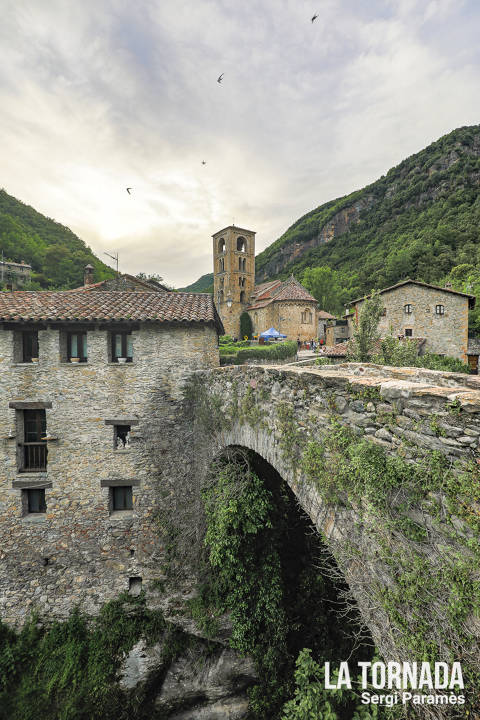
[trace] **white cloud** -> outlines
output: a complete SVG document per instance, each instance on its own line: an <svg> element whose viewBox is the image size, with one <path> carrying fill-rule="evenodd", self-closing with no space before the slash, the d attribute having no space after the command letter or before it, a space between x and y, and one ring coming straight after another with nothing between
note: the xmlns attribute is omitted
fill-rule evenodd
<svg viewBox="0 0 480 720"><path fill-rule="evenodd" d="M477 122L480 106L477 90L479 57L471 22L480 14L473 1L431 0L424 5L412 0L371 1L368 7L351 0L299 3L295 0L235 3L224 0L143 0L133 5L120 0L71 4L70 0L28 0L7 4L0 29L2 48L0 86L3 186L10 193L70 227L98 253L118 248L123 270L157 272L176 285L186 284L211 269L211 233L231 222L258 230L257 247L264 248L305 211L374 180L393 164L457 126ZM309 17L316 11L320 17L312 24ZM127 185L135 188L129 197L125 190ZM224 83L215 80L224 71Z"/></svg>

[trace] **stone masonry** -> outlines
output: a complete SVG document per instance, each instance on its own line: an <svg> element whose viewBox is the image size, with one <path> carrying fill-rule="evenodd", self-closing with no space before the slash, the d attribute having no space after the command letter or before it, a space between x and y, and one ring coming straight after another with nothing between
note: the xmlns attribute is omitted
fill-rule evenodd
<svg viewBox="0 0 480 720"><path fill-rule="evenodd" d="M0 416L0 442L3 456L0 480L0 611L3 622L20 625L33 609L48 617L65 617L75 604L94 615L104 603L130 587L137 590L160 573L163 550L154 520L162 495L173 493L175 482L190 472L189 443L191 431L181 410L183 381L193 371L218 365L217 330L211 326L181 326L139 323L133 331L133 362L123 364L108 362L109 331L92 324L88 330L88 363L61 362L61 330L45 325L39 331L39 363L15 363L14 348L15 329L0 329L0 389L2 400ZM47 472L18 472L17 452L22 438L22 409L8 407L20 402L39 403L46 407L48 459ZM133 510L111 512L111 491L115 485L133 486ZM46 513L26 513L24 492L29 488L45 488ZM114 449L114 422L131 425L130 444L124 449Z"/></svg>
<svg viewBox="0 0 480 720"><path fill-rule="evenodd" d="M380 320L378 328L381 338L391 334L395 336L409 336L426 339L425 350L436 353L467 361L468 331L468 314L469 306L473 306L474 298L463 293L411 281L407 281L380 292L385 313ZM349 328L349 337L353 336L353 322L361 310L363 299L350 303L351 309L347 317ZM437 305L444 309L441 314L436 311Z"/></svg>

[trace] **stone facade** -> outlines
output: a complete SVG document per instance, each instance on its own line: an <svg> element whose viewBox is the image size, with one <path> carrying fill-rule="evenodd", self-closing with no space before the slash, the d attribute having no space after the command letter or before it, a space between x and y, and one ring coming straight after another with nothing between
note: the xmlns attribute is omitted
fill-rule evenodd
<svg viewBox="0 0 480 720"><path fill-rule="evenodd" d="M0 573L0 611L3 622L20 625L34 608L43 616L64 618L76 603L89 613L96 613L102 604L130 588L135 592L159 574L163 552L154 518L163 494L171 493L176 480L191 472L188 446L190 429L182 410L182 389L184 380L193 370L218 366L217 330L212 325L180 327L166 324L140 323L130 326L133 342L133 362L109 363L109 329L90 324L87 329L88 359L86 363L63 362L62 333L68 326L38 325L39 363L18 363L15 348L19 330L5 325L0 331L1 398L0 435L3 455L0 485L0 552L2 561ZM22 452L24 408L36 403L45 408L48 455L46 472L19 472L19 456ZM132 487L133 510L112 511L112 488L119 485ZM28 513L26 498L29 489L45 488L46 513ZM114 449L115 425L132 425L128 447Z"/></svg>
<svg viewBox="0 0 480 720"><path fill-rule="evenodd" d="M245 310L254 287L255 277L255 232L233 226L229 226L213 235L214 281L214 299L217 310L225 329L225 333L238 338L240 333L240 316Z"/></svg>
<svg viewBox="0 0 480 720"><path fill-rule="evenodd" d="M381 297L386 312L379 322L379 331L382 338L390 334L394 336L408 336L426 339L425 350L435 353L457 358L467 363L468 331L468 309L474 306L475 297L447 289L412 281L406 281L396 286L381 291ZM363 298L349 304L349 313L347 317L350 337L353 333L353 325L364 302Z"/></svg>
<svg viewBox="0 0 480 720"><path fill-rule="evenodd" d="M316 337L317 328L316 309L316 300L312 303L307 301L293 301L286 301L272 302L264 307L249 311L252 322L254 334L259 334L273 326L280 332L286 335L288 340L294 340L298 338L303 342Z"/></svg>
<svg viewBox="0 0 480 720"><path fill-rule="evenodd" d="M32 269L30 265L24 262L18 263L7 261L0 261L0 281L9 285L18 286L22 286L29 282L31 278L31 271Z"/></svg>

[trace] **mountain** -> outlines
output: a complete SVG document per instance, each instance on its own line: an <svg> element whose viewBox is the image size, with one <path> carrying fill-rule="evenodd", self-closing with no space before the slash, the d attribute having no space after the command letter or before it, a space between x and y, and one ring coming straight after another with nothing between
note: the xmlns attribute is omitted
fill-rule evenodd
<svg viewBox="0 0 480 720"><path fill-rule="evenodd" d="M375 182L365 188L317 207L298 220L277 240L256 257L256 282L288 277L292 272L300 279L307 267L327 266L336 272L344 301L378 288L392 285L408 276L431 283L438 283L458 265L480 263L480 125L457 129L405 160Z"/></svg>
<svg viewBox="0 0 480 720"><path fill-rule="evenodd" d="M338 293L338 305L377 288L386 287L408 277L432 283L439 283L448 278L458 290L478 282L467 270L480 265L480 125L454 130L390 170L378 180L363 189L321 205L300 218L278 239L256 257L256 282L286 278L292 273L301 280L306 269L325 266L333 271ZM204 275L197 283L212 283L213 275Z"/></svg>
<svg viewBox="0 0 480 720"><path fill-rule="evenodd" d="M195 282L190 285L183 288L179 288L178 291L189 292L208 292L213 293L213 287L214 277L213 273L209 273L202 276Z"/></svg>
<svg viewBox="0 0 480 720"><path fill-rule="evenodd" d="M114 271L95 256L89 247L68 228L43 215L0 189L0 249L3 253L4 259L16 262L24 261L32 266L32 282L31 289L56 288L73 288L83 285L84 265L91 264L94 268L94 280L98 281L116 276Z"/></svg>

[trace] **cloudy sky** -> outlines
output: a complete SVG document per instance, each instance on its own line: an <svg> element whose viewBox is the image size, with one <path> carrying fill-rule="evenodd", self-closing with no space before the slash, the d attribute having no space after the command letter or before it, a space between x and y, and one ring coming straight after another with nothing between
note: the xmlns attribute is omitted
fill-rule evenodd
<svg viewBox="0 0 480 720"><path fill-rule="evenodd" d="M1 169L0 184L9 193L69 227L104 259L103 251L119 251L121 271L157 273L178 288L211 271L211 234L231 223L257 231L257 252L269 245L299 216L320 204L371 183L392 166L454 128L480 122L480 2L474 0L146 0L3 0L1 24L0 105ZM224 72L223 84L215 81Z"/></svg>

